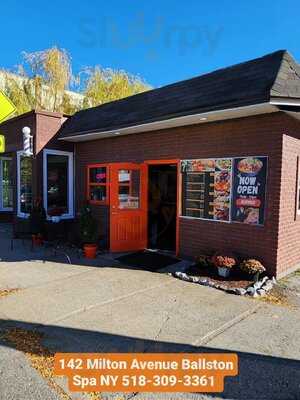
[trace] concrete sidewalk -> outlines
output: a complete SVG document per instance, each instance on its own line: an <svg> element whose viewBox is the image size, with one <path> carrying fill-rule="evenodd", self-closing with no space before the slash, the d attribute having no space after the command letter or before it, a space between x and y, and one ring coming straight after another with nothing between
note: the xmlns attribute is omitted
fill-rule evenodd
<svg viewBox="0 0 300 400"><path fill-rule="evenodd" d="M98 266L72 265L57 262L27 261L0 261L0 282L7 287L20 287L20 291L0 299L1 329L18 326L28 329L37 329L45 333L45 345L54 351L73 352L155 351L162 352L212 352L237 351L240 358L240 374L238 378L226 378L225 392L219 395L181 394L136 394L134 399L152 399L187 398L204 399L214 398L233 399L297 399L300 392L300 332L299 309L275 306L251 299L232 295L210 288L177 280L167 275L123 268L110 267L110 259L100 257L97 261ZM40 399L32 385L25 397L20 397L16 391L14 399L33 400ZM18 364L11 361L11 390L14 391L14 369ZM115 399L115 394L108 394L102 398ZM9 351L0 345L0 353ZM44 399L53 399L49 393ZM9 372L4 379L9 382Z"/></svg>

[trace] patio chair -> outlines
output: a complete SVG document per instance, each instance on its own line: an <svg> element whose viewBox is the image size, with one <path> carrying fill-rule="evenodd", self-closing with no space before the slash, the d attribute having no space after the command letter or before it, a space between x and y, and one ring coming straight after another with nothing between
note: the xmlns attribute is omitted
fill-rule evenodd
<svg viewBox="0 0 300 400"><path fill-rule="evenodd" d="M12 224L13 224L12 235L10 245L11 251L15 250L14 249L14 242L17 238L22 240L22 244L25 248L25 240L30 240L31 245L30 246L30 250L33 251L34 249L34 244L32 236L33 234L31 227L30 221L27 219L22 219L22 220L16 217L14 217Z"/></svg>
<svg viewBox="0 0 300 400"><path fill-rule="evenodd" d="M71 259L69 255L66 250L66 246L65 242L67 235L68 227L66 221L62 220L59 222L47 221L45 227L45 237L43 242L45 253L49 248L55 257L59 254L64 255L67 259L69 264L71 264Z"/></svg>

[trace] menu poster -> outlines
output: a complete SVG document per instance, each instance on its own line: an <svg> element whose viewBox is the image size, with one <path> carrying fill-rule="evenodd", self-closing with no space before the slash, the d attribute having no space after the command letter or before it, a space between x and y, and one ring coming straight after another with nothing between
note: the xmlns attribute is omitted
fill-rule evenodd
<svg viewBox="0 0 300 400"><path fill-rule="evenodd" d="M222 159L206 159L184 160L181 163L181 170L183 174L184 199L183 200L183 212L185 216L223 221L229 222L230 216L231 184L231 176L232 160L226 158Z"/></svg>
<svg viewBox="0 0 300 400"><path fill-rule="evenodd" d="M262 225L264 222L265 200L266 187L267 167L268 157L260 157L252 156L254 157L235 158L233 164L233 185L232 196L231 221L255 225Z"/></svg>

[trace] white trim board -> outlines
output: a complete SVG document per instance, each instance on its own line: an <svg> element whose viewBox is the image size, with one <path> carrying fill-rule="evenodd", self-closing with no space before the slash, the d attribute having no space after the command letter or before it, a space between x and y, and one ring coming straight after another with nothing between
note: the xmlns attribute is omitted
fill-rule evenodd
<svg viewBox="0 0 300 400"><path fill-rule="evenodd" d="M12 159L11 157L3 156L5 157L0 156L0 212L9 212L13 211L13 207L3 207L3 169L3 165L2 161L5 160L10 160L12 163Z"/></svg>
<svg viewBox="0 0 300 400"><path fill-rule="evenodd" d="M69 219L74 218L74 157L72 152L60 151L61 150L44 149L43 152L43 204L45 209L47 213L48 206L47 191L47 155L63 155L68 157L68 206L69 212L60 216L61 219ZM51 218L47 214L47 219Z"/></svg>

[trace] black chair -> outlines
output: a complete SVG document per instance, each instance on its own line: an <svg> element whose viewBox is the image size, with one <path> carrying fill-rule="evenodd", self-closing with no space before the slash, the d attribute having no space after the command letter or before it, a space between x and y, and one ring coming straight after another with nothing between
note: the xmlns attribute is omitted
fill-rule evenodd
<svg viewBox="0 0 300 400"><path fill-rule="evenodd" d="M71 264L71 260L69 255L66 250L66 244L65 246L67 236L68 228L68 224L66 220L61 220L58 222L53 222L49 220L45 223L44 246L45 252L48 249L50 249L53 255L57 257L57 254L63 254L67 259L69 264Z"/></svg>
<svg viewBox="0 0 300 400"><path fill-rule="evenodd" d="M25 240L30 240L31 244L30 249L32 252L34 249L34 244L32 236L33 234L31 227L31 225L29 219L22 219L18 218L15 216L12 223L13 225L13 230L10 247L12 252L14 249L14 241L17 239L22 239L22 244L25 248Z"/></svg>

